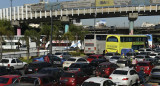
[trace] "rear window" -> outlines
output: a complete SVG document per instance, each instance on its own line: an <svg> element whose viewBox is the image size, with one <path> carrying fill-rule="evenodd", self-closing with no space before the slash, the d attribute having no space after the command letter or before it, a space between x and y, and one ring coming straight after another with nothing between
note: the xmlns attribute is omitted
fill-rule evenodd
<svg viewBox="0 0 160 86"><path fill-rule="evenodd" d="M160 74L160 69L152 69L152 71L150 72L154 73L155 72L159 72Z"/></svg>
<svg viewBox="0 0 160 86"><path fill-rule="evenodd" d="M113 56L113 53L106 53L105 56Z"/></svg>
<svg viewBox="0 0 160 86"><path fill-rule="evenodd" d="M81 85L84 86L100 86L100 84L99 83L89 82L85 82Z"/></svg>
<svg viewBox="0 0 160 86"><path fill-rule="evenodd" d="M71 58L66 61L75 61L77 59Z"/></svg>
<svg viewBox="0 0 160 86"><path fill-rule="evenodd" d="M96 59L96 57L92 56L90 56L87 58Z"/></svg>
<svg viewBox="0 0 160 86"><path fill-rule="evenodd" d="M21 83L33 83L34 84L37 80L38 82L38 78L25 77L21 77L20 82Z"/></svg>
<svg viewBox="0 0 160 86"><path fill-rule="evenodd" d="M3 63L9 63L9 60L7 59L2 59L0 62Z"/></svg>
<svg viewBox="0 0 160 86"><path fill-rule="evenodd" d="M6 84L8 82L9 78L0 77L0 83L2 84Z"/></svg>
<svg viewBox="0 0 160 86"><path fill-rule="evenodd" d="M137 66L149 66L149 64L145 63L138 63Z"/></svg>
<svg viewBox="0 0 160 86"><path fill-rule="evenodd" d="M114 74L123 75L127 75L128 71L120 70L116 70L112 73Z"/></svg>
<svg viewBox="0 0 160 86"><path fill-rule="evenodd" d="M68 73L66 72L62 74L62 77L75 77L75 74L73 73Z"/></svg>
<svg viewBox="0 0 160 86"><path fill-rule="evenodd" d="M121 57L112 57L109 59L119 59Z"/></svg>
<svg viewBox="0 0 160 86"><path fill-rule="evenodd" d="M136 56L135 58L143 59L145 57L141 56Z"/></svg>
<svg viewBox="0 0 160 86"><path fill-rule="evenodd" d="M55 55L61 55L63 53L55 53Z"/></svg>
<svg viewBox="0 0 160 86"><path fill-rule="evenodd" d="M82 66L79 64L71 64L70 68L80 68Z"/></svg>

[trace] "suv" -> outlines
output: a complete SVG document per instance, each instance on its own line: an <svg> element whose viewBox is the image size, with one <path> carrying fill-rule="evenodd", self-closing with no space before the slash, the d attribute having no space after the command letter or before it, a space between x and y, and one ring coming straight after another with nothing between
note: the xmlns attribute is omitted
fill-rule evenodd
<svg viewBox="0 0 160 86"><path fill-rule="evenodd" d="M104 63L100 63L98 67L96 69L96 73L95 71L96 76L105 77L109 77L109 76L114 70L118 68L119 67L115 64L110 62L102 62Z"/></svg>
<svg viewBox="0 0 160 86"><path fill-rule="evenodd" d="M19 69L24 68L28 65L27 64L26 62L23 62L16 58L2 58L0 62L0 66L4 66L9 67L13 69Z"/></svg>
<svg viewBox="0 0 160 86"><path fill-rule="evenodd" d="M39 60L39 62L35 62L29 63L29 64L24 71L25 74L29 74L38 72L40 69L47 67L51 67L52 66L51 63L44 62L40 62Z"/></svg>

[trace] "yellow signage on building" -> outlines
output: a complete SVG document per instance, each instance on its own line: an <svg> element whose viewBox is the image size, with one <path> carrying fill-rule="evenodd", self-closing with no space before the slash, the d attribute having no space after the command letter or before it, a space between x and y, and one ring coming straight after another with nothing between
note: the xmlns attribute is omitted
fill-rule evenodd
<svg viewBox="0 0 160 86"><path fill-rule="evenodd" d="M96 0L96 5L97 7L108 6L114 6L114 0Z"/></svg>

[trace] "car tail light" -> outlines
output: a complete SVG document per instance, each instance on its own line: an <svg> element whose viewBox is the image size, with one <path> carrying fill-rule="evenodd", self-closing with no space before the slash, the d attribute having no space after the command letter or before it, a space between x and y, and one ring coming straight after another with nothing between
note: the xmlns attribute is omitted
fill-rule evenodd
<svg viewBox="0 0 160 86"><path fill-rule="evenodd" d="M112 77L109 77L109 79L112 79Z"/></svg>
<svg viewBox="0 0 160 86"><path fill-rule="evenodd" d="M38 71L38 68L36 68L35 71Z"/></svg>
<svg viewBox="0 0 160 86"><path fill-rule="evenodd" d="M8 64L8 67L10 67L10 64Z"/></svg>
<svg viewBox="0 0 160 86"><path fill-rule="evenodd" d="M94 47L94 50L96 50L96 47Z"/></svg>
<svg viewBox="0 0 160 86"><path fill-rule="evenodd" d="M62 56L63 55L59 56L62 57Z"/></svg>
<svg viewBox="0 0 160 86"><path fill-rule="evenodd" d="M35 62L39 60L34 60Z"/></svg>
<svg viewBox="0 0 160 86"><path fill-rule="evenodd" d="M107 68L106 71L109 71L110 69L111 68Z"/></svg>
<svg viewBox="0 0 160 86"><path fill-rule="evenodd" d="M81 71L80 67L78 70L79 71Z"/></svg>
<svg viewBox="0 0 160 86"><path fill-rule="evenodd" d="M121 80L128 80L128 78L124 78Z"/></svg>

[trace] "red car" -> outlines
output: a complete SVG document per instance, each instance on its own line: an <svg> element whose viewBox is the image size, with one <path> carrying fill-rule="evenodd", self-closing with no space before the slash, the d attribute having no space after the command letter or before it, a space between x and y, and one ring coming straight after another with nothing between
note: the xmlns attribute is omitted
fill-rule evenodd
<svg viewBox="0 0 160 86"><path fill-rule="evenodd" d="M85 80L89 78L90 77L85 74L85 73L78 71L67 71L61 76L60 81L60 85L58 86L80 86Z"/></svg>
<svg viewBox="0 0 160 86"><path fill-rule="evenodd" d="M96 73L95 71L96 76L106 77L110 77L109 76L113 71L119 67L120 66L116 66L118 65L110 62L102 62L104 63L100 63L96 69Z"/></svg>
<svg viewBox="0 0 160 86"><path fill-rule="evenodd" d="M10 85L11 84L21 76L17 75L2 75L4 76L0 76L0 86Z"/></svg>
<svg viewBox="0 0 160 86"><path fill-rule="evenodd" d="M138 62L136 66L136 71L139 72L141 68L145 68L144 69L145 74L150 75L150 73L152 69L154 66L150 61L141 61L143 62Z"/></svg>
<svg viewBox="0 0 160 86"><path fill-rule="evenodd" d="M87 59L87 61L91 62L92 60L97 59L105 59L103 55L90 55Z"/></svg>

